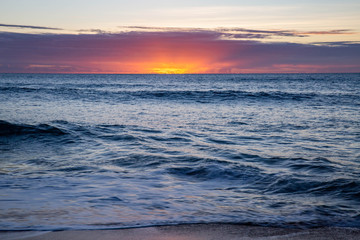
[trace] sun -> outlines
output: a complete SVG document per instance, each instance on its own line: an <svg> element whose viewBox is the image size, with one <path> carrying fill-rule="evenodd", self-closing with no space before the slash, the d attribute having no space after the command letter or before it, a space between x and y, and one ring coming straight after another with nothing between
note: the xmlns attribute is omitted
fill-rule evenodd
<svg viewBox="0 0 360 240"><path fill-rule="evenodd" d="M147 73L160 74L187 74L204 73L208 71L208 67L203 63L205 62L201 60L191 59L185 58L187 59L183 59L175 61L169 61L166 59L162 59L153 61L149 61L145 62L138 66L139 69L144 69L141 71Z"/></svg>
<svg viewBox="0 0 360 240"><path fill-rule="evenodd" d="M160 74L183 74L188 73L188 69L184 68L168 67L161 67L157 68L154 68L151 70L155 73Z"/></svg>
<svg viewBox="0 0 360 240"><path fill-rule="evenodd" d="M149 72L155 73L158 74L182 74L191 73L197 68L193 65L195 64L180 62L153 62L149 67Z"/></svg>

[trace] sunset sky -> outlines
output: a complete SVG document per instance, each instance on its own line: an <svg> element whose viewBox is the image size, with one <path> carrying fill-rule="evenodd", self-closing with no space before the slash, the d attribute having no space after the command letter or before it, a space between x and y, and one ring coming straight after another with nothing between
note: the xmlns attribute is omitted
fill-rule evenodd
<svg viewBox="0 0 360 240"><path fill-rule="evenodd" d="M360 2L356 0L335 1L331 0L276 1L210 0L155 1L135 0L129 1L107 0L65 0L59 1L37 0L0 0L0 72L59 73L263 73L324 72L360 72Z"/></svg>

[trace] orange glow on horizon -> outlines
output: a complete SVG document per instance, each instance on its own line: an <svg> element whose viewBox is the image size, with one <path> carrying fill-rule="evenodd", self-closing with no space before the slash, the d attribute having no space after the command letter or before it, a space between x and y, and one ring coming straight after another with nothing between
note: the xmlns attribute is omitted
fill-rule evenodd
<svg viewBox="0 0 360 240"><path fill-rule="evenodd" d="M169 67L171 68L155 68L153 69L154 73L163 74L182 74L189 73L187 69L181 68L175 68Z"/></svg>
<svg viewBox="0 0 360 240"><path fill-rule="evenodd" d="M137 47L140 54L129 55L130 57L124 61L118 62L119 69L125 69L130 72L136 73L155 74L181 74L204 73L212 73L217 71L215 68L219 65L218 58L224 55L226 51L223 51L222 47L212 43L211 41L204 43L183 37L165 37L162 38L158 37L147 40L138 44Z"/></svg>
<svg viewBox="0 0 360 240"><path fill-rule="evenodd" d="M178 52L171 49L167 49L167 54L171 55L171 57L168 56L164 57L154 56L150 56L145 62L144 60L131 63L133 71L134 72L152 74L180 74L203 73L208 73L212 71L209 60L209 56L195 56L192 54L185 55L183 52L180 57Z"/></svg>
<svg viewBox="0 0 360 240"><path fill-rule="evenodd" d="M220 73L222 68L232 67L232 63L226 62L218 63L220 62L210 61L214 60L206 57L199 57L195 60L193 56L190 55L187 61L184 60L175 62L162 60L160 61L148 59L145 63L144 60L140 61L128 62L118 62L113 64L109 63L103 65L103 69L107 69L108 72L121 73L127 73L150 74L203 74ZM119 69L126 69L126 71L122 71Z"/></svg>
<svg viewBox="0 0 360 240"><path fill-rule="evenodd" d="M156 73L159 74L180 74L191 73L191 71L188 67L184 66L181 66L177 64L169 64L163 63L165 64L162 64L157 67L152 68L150 72Z"/></svg>
<svg viewBox="0 0 360 240"><path fill-rule="evenodd" d="M149 67L145 67L143 71L147 73L166 74L184 74L195 73L204 72L206 69L206 67L199 67L202 65L198 63L180 63L164 62L160 63L154 62L153 63L149 63Z"/></svg>

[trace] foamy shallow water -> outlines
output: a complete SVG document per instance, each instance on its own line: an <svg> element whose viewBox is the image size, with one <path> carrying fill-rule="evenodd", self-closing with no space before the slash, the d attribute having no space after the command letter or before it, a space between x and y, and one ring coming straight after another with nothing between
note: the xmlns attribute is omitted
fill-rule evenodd
<svg viewBox="0 0 360 240"><path fill-rule="evenodd" d="M184 75L92 75L0 74L0 85L0 228L4 230L28 229L47 230L68 228L81 229L145 226L175 223L226 222L235 223L248 223L272 226L359 226L360 214L360 153L359 139L360 133L360 74Z"/></svg>

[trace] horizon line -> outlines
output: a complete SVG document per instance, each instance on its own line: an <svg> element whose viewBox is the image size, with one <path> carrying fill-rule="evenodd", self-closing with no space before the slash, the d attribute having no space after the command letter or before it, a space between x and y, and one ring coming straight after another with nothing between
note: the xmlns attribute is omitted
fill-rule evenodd
<svg viewBox="0 0 360 240"><path fill-rule="evenodd" d="M250 74L360 74L360 72L260 72L238 73L91 73L83 72L75 73L71 72L67 73L61 72L47 72L49 73L43 72L36 73L34 72L0 72L0 74L49 74L70 75L238 75L245 74L243 75Z"/></svg>

